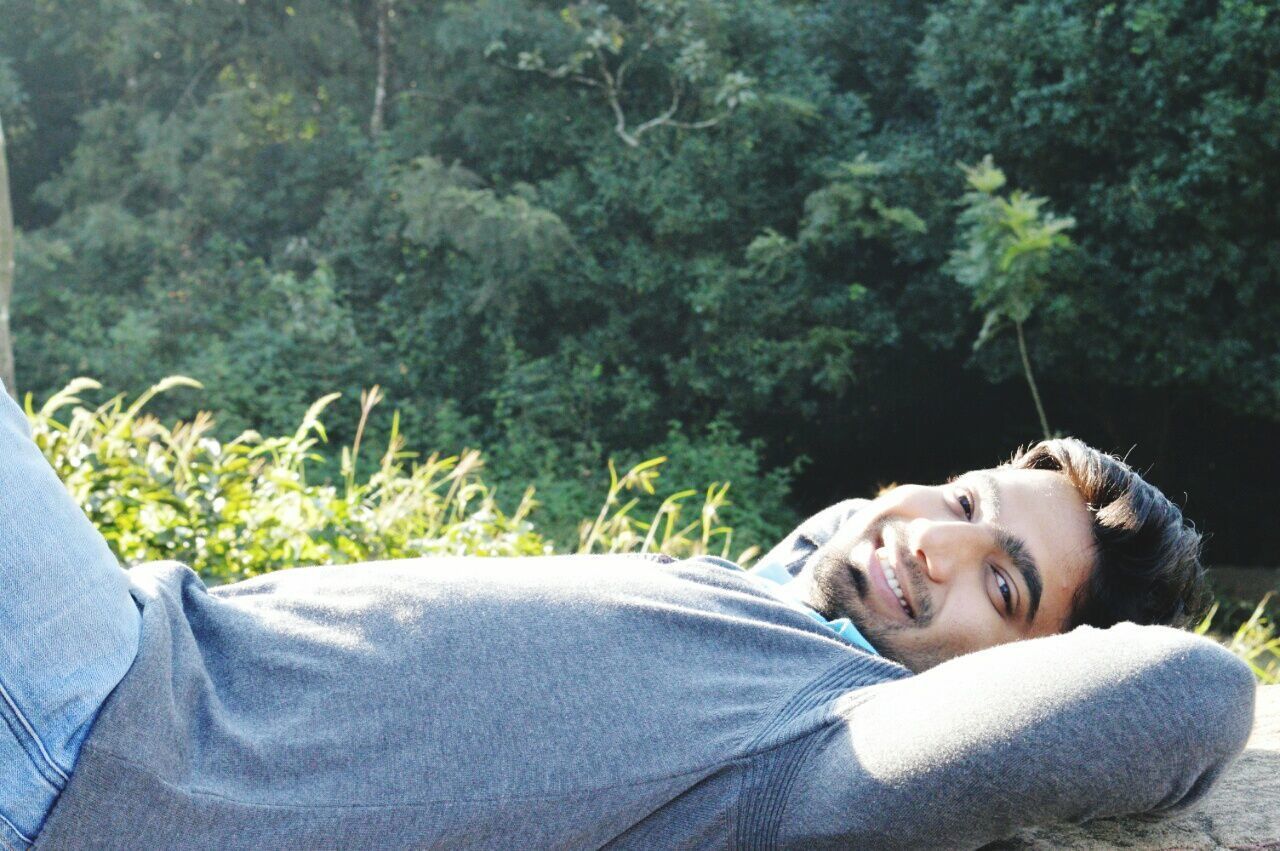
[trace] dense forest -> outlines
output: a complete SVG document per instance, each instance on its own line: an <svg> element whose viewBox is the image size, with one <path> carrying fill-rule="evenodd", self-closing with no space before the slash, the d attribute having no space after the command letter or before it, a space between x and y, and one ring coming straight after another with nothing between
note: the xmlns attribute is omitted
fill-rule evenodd
<svg viewBox="0 0 1280 851"><path fill-rule="evenodd" d="M330 438L347 441L357 429L360 389L380 384L414 448L481 447L512 502L533 482L549 529L589 513L607 483L606 460L670 456L663 479L671 488L731 480L732 521L746 540L767 541L804 512L891 481L930 480L998 461L1045 430L1076 435L1129 458L1209 532L1213 563L1275 565L1276 529L1264 518L1280 500L1274 447L1280 431L1280 4L1272 0L944 0L630 0L619 2L340 0L0 0L0 111L17 237L11 315L18 391L44 398L81 374L134 394L170 374L190 375L205 386L163 394L152 407L167 418L212 410L223 434L291 432L311 402L335 390L345 395L329 412ZM386 439L390 413L372 420L365 440Z"/></svg>

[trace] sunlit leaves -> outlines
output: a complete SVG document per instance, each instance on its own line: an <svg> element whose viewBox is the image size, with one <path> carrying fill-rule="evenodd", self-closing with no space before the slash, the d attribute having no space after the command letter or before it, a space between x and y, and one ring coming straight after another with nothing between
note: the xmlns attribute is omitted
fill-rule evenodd
<svg viewBox="0 0 1280 851"><path fill-rule="evenodd" d="M1016 190L1006 196L997 194L1007 180L988 155L976 167L962 166L970 189L962 198L962 211L958 219L961 240L946 267L959 283L970 290L974 307L984 312L982 326L973 348L983 347L1007 321L1014 326L1022 365L1040 419L1043 436L1048 439L1052 434L1034 377L1023 327L1037 307L1047 298L1050 266L1057 252L1073 246L1065 232L1076 225L1073 218L1058 216L1044 209L1047 200Z"/></svg>
<svg viewBox="0 0 1280 851"><path fill-rule="evenodd" d="M549 554L554 546L535 529L530 517L537 503L531 486L509 511L501 508L494 489L484 482L485 463L479 451L422 456L406 450L395 415L388 442L368 475L357 474L358 444L343 452L342 482L331 483L311 472L322 468L326 438L322 415L342 394L328 394L311 405L293 434L272 437L248 431L225 443L213 437L213 418L205 413L168 427L142 411L149 400L173 388L199 386L185 377L170 377L130 402L120 395L91 408L82 395L101 387L94 379L78 378L37 408L29 395L25 403L35 442L122 562L129 564L162 559L182 560L211 581L231 581L287 567L437 555L512 556ZM598 517L585 525L580 551L661 552L683 556L712 552L728 556L733 532L720 521L720 509L727 504L728 483L712 484L693 519L684 521L694 490L667 495L650 521L632 515L639 501L623 499L632 489L653 496L664 457L654 457L619 474L610 460L611 485ZM376 387L362 397L362 426L383 397Z"/></svg>
<svg viewBox="0 0 1280 851"><path fill-rule="evenodd" d="M544 57L546 34L515 30L489 42L483 52L484 57L516 71L537 74L595 92L612 115L613 133L630 147L639 147L642 137L658 128L707 129L721 124L737 109L758 99L756 79L737 67L724 42L723 30L730 8L717 0L642 0L633 6L583 0L561 8L560 17L571 48L559 48L555 60ZM531 45L517 50L514 62L507 58L510 41Z"/></svg>
<svg viewBox="0 0 1280 851"><path fill-rule="evenodd" d="M962 211L958 219L962 242L953 253L947 268L960 284L971 290L974 305L985 313L983 331L975 343L975 348L984 345L1003 321L1025 323L1047 295L1050 268L1057 250L1069 248L1072 244L1066 232L1075 226L1074 219L1057 215L1045 209L1048 200L1016 190L1005 196L997 194L1007 180L989 156L975 166L962 167L971 190L962 198Z"/></svg>

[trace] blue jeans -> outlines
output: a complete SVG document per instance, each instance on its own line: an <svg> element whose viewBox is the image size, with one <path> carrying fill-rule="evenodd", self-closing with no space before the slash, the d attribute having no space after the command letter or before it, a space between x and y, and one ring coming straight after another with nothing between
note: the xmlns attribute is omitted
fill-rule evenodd
<svg viewBox="0 0 1280 851"><path fill-rule="evenodd" d="M138 650L140 614L128 590L128 581L109 548L71 498L31 440L26 416L5 391L0 390L0 743L0 847L25 848L35 836L74 767L78 751L104 700L128 670Z"/></svg>

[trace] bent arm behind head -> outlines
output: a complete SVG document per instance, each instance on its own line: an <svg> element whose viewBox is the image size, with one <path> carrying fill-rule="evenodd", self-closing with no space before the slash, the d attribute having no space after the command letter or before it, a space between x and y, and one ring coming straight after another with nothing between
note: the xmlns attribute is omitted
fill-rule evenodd
<svg viewBox="0 0 1280 851"><path fill-rule="evenodd" d="M850 694L840 723L827 728L789 792L778 839L790 847L848 846L886 848L977 847L1029 826L1180 807L1199 799L1245 744L1252 721L1255 683L1247 667L1213 642L1168 628L1124 624L1105 630L1083 628L1068 634L1004 645L958 658L915 677Z"/></svg>

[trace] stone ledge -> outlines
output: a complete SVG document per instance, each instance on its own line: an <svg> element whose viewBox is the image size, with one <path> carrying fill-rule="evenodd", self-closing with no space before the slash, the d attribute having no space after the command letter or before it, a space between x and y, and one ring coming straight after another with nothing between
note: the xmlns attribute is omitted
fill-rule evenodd
<svg viewBox="0 0 1280 851"><path fill-rule="evenodd" d="M986 846L986 851L1048 851L1052 849L1102 849L1119 848L1152 851L1280 851L1280 685L1259 688L1254 728L1246 749L1206 798L1191 810L1169 817L1131 817L1099 820L1080 826L1057 826L1024 831L1015 838Z"/></svg>

